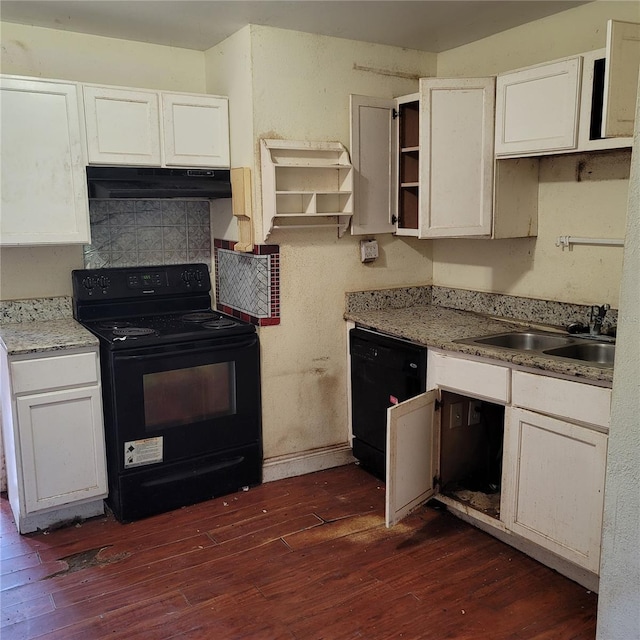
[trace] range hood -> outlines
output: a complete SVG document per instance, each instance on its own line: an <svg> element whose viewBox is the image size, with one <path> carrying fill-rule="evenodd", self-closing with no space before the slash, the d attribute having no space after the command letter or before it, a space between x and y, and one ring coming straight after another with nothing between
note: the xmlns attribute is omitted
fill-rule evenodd
<svg viewBox="0 0 640 640"><path fill-rule="evenodd" d="M231 197L230 169L177 169L134 167L97 167L89 166L87 172L89 199L142 199L187 198L214 199Z"/></svg>

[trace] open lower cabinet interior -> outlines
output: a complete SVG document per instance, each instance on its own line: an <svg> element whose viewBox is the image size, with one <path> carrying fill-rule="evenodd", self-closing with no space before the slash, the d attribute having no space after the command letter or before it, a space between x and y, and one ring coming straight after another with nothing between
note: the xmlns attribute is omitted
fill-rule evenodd
<svg viewBox="0 0 640 640"><path fill-rule="evenodd" d="M446 498L460 503L460 508L469 509L493 519L500 520L505 406L447 391L433 390L389 409L386 522L388 527L394 525L414 508L431 497Z"/></svg>
<svg viewBox="0 0 640 640"><path fill-rule="evenodd" d="M443 391L441 395L440 461L439 484L440 494L451 498L491 517L499 519L500 510L505 407L500 405Z"/></svg>

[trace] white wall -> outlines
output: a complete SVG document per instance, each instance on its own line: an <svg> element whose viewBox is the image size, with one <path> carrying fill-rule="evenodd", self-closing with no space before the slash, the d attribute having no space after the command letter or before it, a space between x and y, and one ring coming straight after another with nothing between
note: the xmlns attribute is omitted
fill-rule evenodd
<svg viewBox="0 0 640 640"><path fill-rule="evenodd" d="M202 52L140 42L89 35L67 31L28 26L4 22L0 24L2 40L2 73L60 79L94 83L201 93L205 91L204 60Z"/></svg>
<svg viewBox="0 0 640 640"><path fill-rule="evenodd" d="M448 240L433 242L433 284L585 304L609 302L614 307L618 306L622 259L622 248L583 246L565 252L554 246L558 235L619 238L624 236L628 191L629 152L618 153L558 156L540 159L539 228L537 238L486 242L471 240ZM640 4L635 2L594 2L496 35L438 55L438 76L482 76L605 47L607 18L640 21Z"/></svg>
<svg viewBox="0 0 640 640"><path fill-rule="evenodd" d="M345 291L431 283L430 243L379 236L381 259L368 266L359 262L359 240L348 235L339 240L334 229L274 231L266 242L281 245L281 325L260 329L262 352L264 447L267 460L347 443L346 364L345 326L342 318ZM392 97L416 91L418 81L405 77L435 74L435 55L260 26L249 26L206 53L208 89L229 95L232 107L232 164L252 162L254 183L256 229L261 229L259 138L338 141L349 147L349 93ZM356 66L372 68L378 71L357 71ZM246 103L253 104L253 113L246 113Z"/></svg>
<svg viewBox="0 0 640 640"><path fill-rule="evenodd" d="M640 95L639 91L636 113L636 125L624 260L613 389L611 425L609 440L600 588L599 594L597 639L602 640L640 638L640 314Z"/></svg>

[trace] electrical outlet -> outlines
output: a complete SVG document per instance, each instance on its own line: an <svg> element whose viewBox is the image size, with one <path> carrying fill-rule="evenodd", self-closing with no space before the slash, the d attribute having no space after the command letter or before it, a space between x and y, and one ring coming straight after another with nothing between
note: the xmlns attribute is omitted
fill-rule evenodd
<svg viewBox="0 0 640 640"><path fill-rule="evenodd" d="M481 421L481 408L482 402L478 400L474 400L469 402L468 409L468 416L467 425L471 426L479 424Z"/></svg>
<svg viewBox="0 0 640 640"><path fill-rule="evenodd" d="M463 402L458 403L454 403L450 405L450 422L449 426L451 429L463 426Z"/></svg>
<svg viewBox="0 0 640 640"><path fill-rule="evenodd" d="M362 263L371 262L378 258L378 243L374 238L369 240L360 240L361 259Z"/></svg>

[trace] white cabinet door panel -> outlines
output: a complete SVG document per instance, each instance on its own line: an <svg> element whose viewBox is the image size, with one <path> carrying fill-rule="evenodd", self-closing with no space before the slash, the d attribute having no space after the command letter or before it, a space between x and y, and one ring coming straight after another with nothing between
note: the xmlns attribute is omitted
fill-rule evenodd
<svg viewBox="0 0 640 640"><path fill-rule="evenodd" d="M200 166L220 168L230 166L228 103L228 99L219 97L162 93L163 136L164 140L164 164L178 166Z"/></svg>
<svg viewBox="0 0 640 640"><path fill-rule="evenodd" d="M108 87L97 87L84 85L83 89L84 93L87 142L89 163L98 164L133 165L160 166L160 127L158 97L156 92L149 91L120 89Z"/></svg>
<svg viewBox="0 0 640 640"><path fill-rule="evenodd" d="M102 419L100 386L82 388L18 397L16 401L23 467L25 504L27 513L92 498L105 497L107 492L105 452Z"/></svg>
<svg viewBox="0 0 640 640"><path fill-rule="evenodd" d="M354 169L354 211L351 228L352 235L362 235L395 232L395 226L391 222L391 214L395 211L397 198L397 128L393 118L396 100L354 95L350 95L351 134L351 159Z"/></svg>
<svg viewBox="0 0 640 640"><path fill-rule="evenodd" d="M502 516L510 530L597 574L599 566L607 443L607 435L584 427L520 409L507 408L507 418L504 460L508 467L505 471L506 485L503 489L509 492L503 501L506 512Z"/></svg>
<svg viewBox="0 0 640 640"><path fill-rule="evenodd" d="M633 136L640 61L640 24L609 20L608 24L606 52L607 62L605 70L605 90L603 112L603 127L602 134L606 137L616 137Z"/></svg>
<svg viewBox="0 0 640 640"><path fill-rule="evenodd" d="M581 64L582 58L577 57L499 75L497 79L496 118L496 155L521 154L556 151L576 148L577 142Z"/></svg>
<svg viewBox="0 0 640 640"><path fill-rule="evenodd" d="M439 79L420 79L420 116L421 160L420 175L421 203L419 237L491 236L493 197L495 78Z"/></svg>
<svg viewBox="0 0 640 640"><path fill-rule="evenodd" d="M0 86L2 95L1 128L2 164L1 178L2 212L0 219L0 245L68 244L90 242L87 190L77 87L72 83L62 83L3 77Z"/></svg>
<svg viewBox="0 0 640 640"><path fill-rule="evenodd" d="M437 396L436 391L430 391L388 408L386 478L385 496L386 500L386 526L391 527L435 493L434 480L436 473L436 463L437 437L434 422L435 404Z"/></svg>

